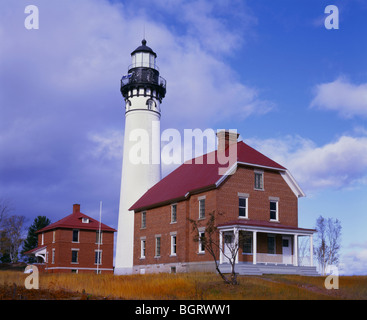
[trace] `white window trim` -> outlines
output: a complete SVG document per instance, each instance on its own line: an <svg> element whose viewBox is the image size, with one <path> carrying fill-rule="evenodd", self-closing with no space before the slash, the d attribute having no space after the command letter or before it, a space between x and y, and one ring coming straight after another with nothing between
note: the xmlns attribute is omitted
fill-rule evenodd
<svg viewBox="0 0 367 320"><path fill-rule="evenodd" d="M279 222L279 198L275 197L269 197L269 206L271 201L276 203L276 209L275 214L276 212L276 217L275 219L271 219L270 217L269 221L274 222ZM269 208L269 216L270 214L270 207Z"/></svg>
<svg viewBox="0 0 367 320"><path fill-rule="evenodd" d="M160 234L159 235L155 235L155 254L154 258L160 258L162 254L161 252L162 246L162 238ZM158 256L157 254L157 241L158 237L160 240L160 252Z"/></svg>
<svg viewBox="0 0 367 320"><path fill-rule="evenodd" d="M170 233L171 243L171 247L170 256L177 256L177 232L172 232ZM175 237L175 243L174 245L173 240ZM173 249L175 248L175 252L172 251L174 251Z"/></svg>
<svg viewBox="0 0 367 320"><path fill-rule="evenodd" d="M72 229L72 243L80 243L80 230L78 229ZM74 231L78 231L78 240L76 241L73 240L74 232Z"/></svg>
<svg viewBox="0 0 367 320"><path fill-rule="evenodd" d="M248 200L249 196L248 194L238 193L238 199L245 199L245 201L246 199L245 216L241 216L238 214L239 219L248 219L248 205L249 201ZM239 209L239 205L238 203L238 207Z"/></svg>
<svg viewBox="0 0 367 320"><path fill-rule="evenodd" d="M71 261L71 264L79 264L79 248L71 248L71 251L77 251L78 252L77 257L77 261L75 262Z"/></svg>
<svg viewBox="0 0 367 320"><path fill-rule="evenodd" d="M146 255L146 237L142 237L141 239L140 237L140 259L145 259Z"/></svg>
<svg viewBox="0 0 367 320"><path fill-rule="evenodd" d="M201 234L204 233L205 235L205 228L203 227L204 228L199 228L198 231L199 235L198 248L198 254L205 254L205 247L203 251L201 247L201 242L200 237L201 239Z"/></svg>
<svg viewBox="0 0 367 320"><path fill-rule="evenodd" d="M99 264L97 263L93 263L96 265L100 265L98 266L102 265L102 249L96 249L94 250L95 254L97 252L99 252L100 258L100 263Z"/></svg>

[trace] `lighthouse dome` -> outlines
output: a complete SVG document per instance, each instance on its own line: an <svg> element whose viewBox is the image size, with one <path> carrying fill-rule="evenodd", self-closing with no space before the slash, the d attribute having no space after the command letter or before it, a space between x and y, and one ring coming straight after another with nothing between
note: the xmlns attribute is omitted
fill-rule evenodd
<svg viewBox="0 0 367 320"><path fill-rule="evenodd" d="M155 59L157 57L156 53L148 46L146 44L147 42L144 38L142 41L142 45L135 49L131 54L131 56L132 56L139 52L146 52L154 55Z"/></svg>

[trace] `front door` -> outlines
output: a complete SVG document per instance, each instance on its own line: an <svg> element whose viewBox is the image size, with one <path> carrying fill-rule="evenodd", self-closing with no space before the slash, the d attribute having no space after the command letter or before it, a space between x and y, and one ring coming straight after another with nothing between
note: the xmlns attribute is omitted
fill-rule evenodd
<svg viewBox="0 0 367 320"><path fill-rule="evenodd" d="M289 236L283 236L282 239L282 247L283 263L286 264L292 264L292 244L291 237Z"/></svg>
<svg viewBox="0 0 367 320"><path fill-rule="evenodd" d="M223 250L224 256L223 262L226 263L230 263L230 259L232 258L232 253L234 245L234 233L231 231L227 232L224 232L223 235L223 240L224 246Z"/></svg>

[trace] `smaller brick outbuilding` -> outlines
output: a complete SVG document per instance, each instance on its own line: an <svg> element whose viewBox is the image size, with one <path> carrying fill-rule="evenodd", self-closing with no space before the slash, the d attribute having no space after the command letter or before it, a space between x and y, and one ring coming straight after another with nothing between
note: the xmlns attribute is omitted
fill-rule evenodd
<svg viewBox="0 0 367 320"><path fill-rule="evenodd" d="M113 273L113 261L114 233L116 230L80 212L80 204L73 204L73 213L60 220L45 227L37 231L38 235L38 247L25 253L37 256L39 264L40 271L51 273Z"/></svg>

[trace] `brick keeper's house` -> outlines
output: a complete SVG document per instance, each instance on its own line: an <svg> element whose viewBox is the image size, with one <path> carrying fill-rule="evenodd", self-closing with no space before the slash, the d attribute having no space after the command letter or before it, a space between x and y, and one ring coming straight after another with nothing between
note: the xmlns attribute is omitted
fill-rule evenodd
<svg viewBox="0 0 367 320"><path fill-rule="evenodd" d="M38 247L25 253L27 254L34 255L38 261L37 265L41 271L51 273L113 273L113 261L114 233L116 230L80 212L80 204L73 204L73 213L60 220L45 227L37 231L38 235Z"/></svg>
<svg viewBox="0 0 367 320"><path fill-rule="evenodd" d="M183 164L147 191L129 210L134 210L134 273L160 272L214 271L214 263L211 256L199 242L195 242L191 224L187 219L195 219L201 226L200 232L204 232L209 212L222 212L215 217L218 229L218 242L225 251L241 232L246 234L246 240L236 256L236 271L243 274L285 273L316 275L316 268L312 265L313 248L312 241L315 230L299 228L298 223L298 198L305 196L303 192L288 170L284 167L242 142L237 142L238 135L223 130L218 136L218 151L214 152L215 164L207 164L210 153ZM219 173L218 153L223 152L232 144L237 144L237 157L224 175ZM309 237L309 242L305 256L300 257L299 252L300 237ZM223 273L230 270L228 261L223 253L217 252Z"/></svg>

